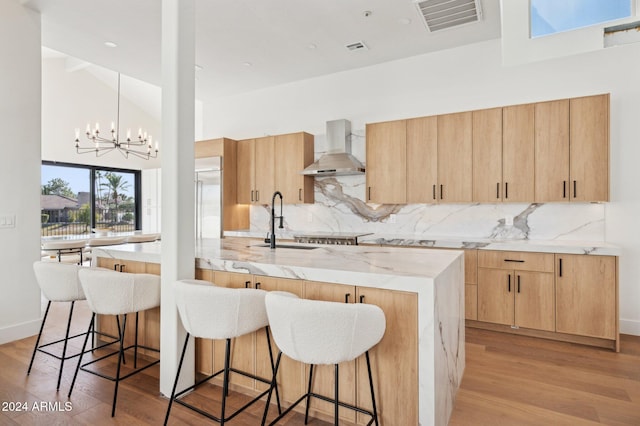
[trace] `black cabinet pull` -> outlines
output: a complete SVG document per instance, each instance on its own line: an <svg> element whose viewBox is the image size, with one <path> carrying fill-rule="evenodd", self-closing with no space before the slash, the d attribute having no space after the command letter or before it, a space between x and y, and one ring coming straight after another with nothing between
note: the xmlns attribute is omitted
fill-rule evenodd
<svg viewBox="0 0 640 426"><path fill-rule="evenodd" d="M577 194L577 183L575 179L573 182L573 198L576 198Z"/></svg>
<svg viewBox="0 0 640 426"><path fill-rule="evenodd" d="M517 292L520 293L520 275L518 275L517 278Z"/></svg>
<svg viewBox="0 0 640 426"><path fill-rule="evenodd" d="M364 303L364 300L365 296L363 295L362 294L359 298L359 303Z"/></svg>
<svg viewBox="0 0 640 426"><path fill-rule="evenodd" d="M249 286L251 282L252 281L245 281L245 288L249 288Z"/></svg>
<svg viewBox="0 0 640 426"><path fill-rule="evenodd" d="M433 198L434 200L438 199L436 197L436 185L434 184L432 188L433 194Z"/></svg>
<svg viewBox="0 0 640 426"><path fill-rule="evenodd" d="M368 190L368 201L372 200L371 199L371 188L369 185Z"/></svg>
<svg viewBox="0 0 640 426"><path fill-rule="evenodd" d="M443 186L441 183L440 188L440 198L442 201L443 197Z"/></svg>
<svg viewBox="0 0 640 426"><path fill-rule="evenodd" d="M256 197L255 200L257 203L259 200L259 191L257 190L255 190Z"/></svg>
<svg viewBox="0 0 640 426"><path fill-rule="evenodd" d="M563 198L566 198L566 181L563 181Z"/></svg>
<svg viewBox="0 0 640 426"><path fill-rule="evenodd" d="M254 202L254 192L252 189L250 192L250 198L251 202Z"/></svg>
<svg viewBox="0 0 640 426"><path fill-rule="evenodd" d="M500 184L499 181L496 185L496 198L499 199L499 192L500 188Z"/></svg>
<svg viewBox="0 0 640 426"><path fill-rule="evenodd" d="M121 264L119 268L120 273L121 272L124 272L124 270L126 266L125 264Z"/></svg>
<svg viewBox="0 0 640 426"><path fill-rule="evenodd" d="M562 262L562 258L559 258L559 277L562 277L562 267L563 263Z"/></svg>
<svg viewBox="0 0 640 426"><path fill-rule="evenodd" d="M509 273L508 278L508 292L512 291L511 290L511 276Z"/></svg>
<svg viewBox="0 0 640 426"><path fill-rule="evenodd" d="M299 201L303 201L302 200L301 194L302 190L303 189L299 188Z"/></svg>
<svg viewBox="0 0 640 426"><path fill-rule="evenodd" d="M255 284L255 288L258 289L259 289L261 284L260 282L256 282Z"/></svg>
<svg viewBox="0 0 640 426"><path fill-rule="evenodd" d="M511 259L504 259L504 262L508 262L523 263L525 262L525 260Z"/></svg>
<svg viewBox="0 0 640 426"><path fill-rule="evenodd" d="M508 182L505 182L505 199L509 198L508 197Z"/></svg>
<svg viewBox="0 0 640 426"><path fill-rule="evenodd" d="M350 293L346 293L345 296L345 303L349 303L349 301Z"/></svg>
<svg viewBox="0 0 640 426"><path fill-rule="evenodd" d="M115 271L117 272L120 265L121 264L114 264L114 271Z"/></svg>

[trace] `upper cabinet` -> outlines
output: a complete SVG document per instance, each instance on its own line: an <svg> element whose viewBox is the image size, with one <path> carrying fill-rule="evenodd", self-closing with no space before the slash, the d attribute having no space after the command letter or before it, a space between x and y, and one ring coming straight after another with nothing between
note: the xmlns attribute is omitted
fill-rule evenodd
<svg viewBox="0 0 640 426"><path fill-rule="evenodd" d="M237 170L237 204L270 204L273 193L278 190L283 194L283 202L287 204L314 203L313 186L313 177L303 176L298 173L313 162L313 136L306 133L300 132L291 134L265 137L238 141Z"/></svg>
<svg viewBox="0 0 640 426"><path fill-rule="evenodd" d="M503 202L529 202L534 200L535 153L534 134L534 116L535 108L532 104L503 107L502 112L502 167L503 185L501 195Z"/></svg>
<svg viewBox="0 0 640 426"><path fill-rule="evenodd" d="M368 124L366 126L366 201L377 203L402 204L407 202L406 195L407 180L406 173L407 168L406 147L406 120Z"/></svg>
<svg viewBox="0 0 640 426"><path fill-rule="evenodd" d="M437 119L437 130L438 186L436 190L438 201L450 203L461 202L472 202L472 112L466 112L453 114L439 115Z"/></svg>
<svg viewBox="0 0 640 426"><path fill-rule="evenodd" d="M437 155L438 145L438 120L437 116L432 116L406 120L406 191L407 203L437 203L438 167L438 159Z"/></svg>
<svg viewBox="0 0 640 426"><path fill-rule="evenodd" d="M535 182L535 202L566 201L609 201L609 94L601 95L539 103L535 107L535 159L536 163Z"/></svg>
<svg viewBox="0 0 640 426"><path fill-rule="evenodd" d="M473 202L498 202L502 200L504 192L503 181L503 115L502 108L496 108L476 111L472 112L473 146Z"/></svg>
<svg viewBox="0 0 640 426"><path fill-rule="evenodd" d="M300 174L302 170L313 162L314 151L314 136L307 133L302 132L283 135L279 135L275 137L275 188L283 194L283 202L289 204L310 203L314 203L314 177Z"/></svg>

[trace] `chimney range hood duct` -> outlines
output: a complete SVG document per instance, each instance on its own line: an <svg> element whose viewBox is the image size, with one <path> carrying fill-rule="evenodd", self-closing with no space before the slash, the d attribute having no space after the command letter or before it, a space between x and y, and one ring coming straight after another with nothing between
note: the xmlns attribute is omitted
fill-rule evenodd
<svg viewBox="0 0 640 426"><path fill-rule="evenodd" d="M365 169L362 163L351 154L351 124L348 120L341 119L326 122L326 134L327 152L323 155L315 162L299 173L304 175L323 176L357 175L365 173Z"/></svg>

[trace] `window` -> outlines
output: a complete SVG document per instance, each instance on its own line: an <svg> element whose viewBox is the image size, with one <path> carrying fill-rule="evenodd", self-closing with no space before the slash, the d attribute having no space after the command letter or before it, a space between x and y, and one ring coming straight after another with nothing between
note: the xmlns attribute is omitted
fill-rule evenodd
<svg viewBox="0 0 640 426"><path fill-rule="evenodd" d="M62 235L77 235L88 234L97 228L117 232L135 231L141 228L140 217L141 180L139 171L95 167L80 165L43 162L41 176L41 236Z"/></svg>
<svg viewBox="0 0 640 426"><path fill-rule="evenodd" d="M631 16L631 0L530 0L530 29L532 38L580 28Z"/></svg>

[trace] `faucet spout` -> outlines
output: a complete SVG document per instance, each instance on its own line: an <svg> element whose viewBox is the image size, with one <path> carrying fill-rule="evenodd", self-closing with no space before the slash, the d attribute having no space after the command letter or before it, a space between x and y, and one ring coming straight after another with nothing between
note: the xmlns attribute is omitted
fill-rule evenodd
<svg viewBox="0 0 640 426"><path fill-rule="evenodd" d="M282 208L283 201L283 197L281 191L275 191L272 197L271 210L271 218L270 223L271 227L270 244L271 250L276 248L275 223L275 219L278 218L279 220L279 228L282 229L284 228L283 223L283 206ZM277 196L280 198L280 216L275 216L275 200Z"/></svg>

